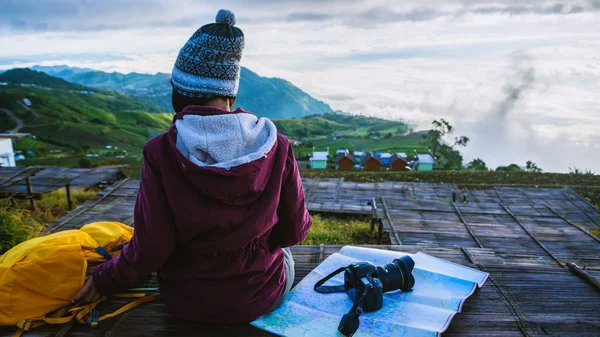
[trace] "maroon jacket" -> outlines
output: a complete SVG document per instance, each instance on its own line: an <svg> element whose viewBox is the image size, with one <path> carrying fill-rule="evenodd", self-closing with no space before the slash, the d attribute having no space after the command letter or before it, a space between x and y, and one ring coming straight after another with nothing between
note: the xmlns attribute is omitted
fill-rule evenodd
<svg viewBox="0 0 600 337"><path fill-rule="evenodd" d="M195 165L177 149L177 131L174 123L168 132L155 137L145 144L141 176L141 184L134 211L135 231L132 240L119 256L98 266L93 273L94 284L102 295L110 295L125 287L130 287L157 270L162 297L171 312L180 317L201 322L219 323L251 321L266 313L277 301L285 286L285 277L282 248L297 244L305 238L312 223L305 204L301 180L290 143L284 136L277 134L275 144L265 157L236 167L222 168ZM190 106L176 116L229 114L219 108ZM240 109L230 113L246 113Z"/></svg>

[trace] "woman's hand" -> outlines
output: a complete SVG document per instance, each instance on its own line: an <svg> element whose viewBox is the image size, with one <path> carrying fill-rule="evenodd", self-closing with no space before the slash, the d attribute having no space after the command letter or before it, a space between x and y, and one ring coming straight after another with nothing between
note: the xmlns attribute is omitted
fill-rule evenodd
<svg viewBox="0 0 600 337"><path fill-rule="evenodd" d="M72 300L73 303L81 302L83 304L91 303L96 301L102 298L96 287L93 280L93 278L91 275L86 277L86 281L83 287ZM102 299L107 299L105 297Z"/></svg>

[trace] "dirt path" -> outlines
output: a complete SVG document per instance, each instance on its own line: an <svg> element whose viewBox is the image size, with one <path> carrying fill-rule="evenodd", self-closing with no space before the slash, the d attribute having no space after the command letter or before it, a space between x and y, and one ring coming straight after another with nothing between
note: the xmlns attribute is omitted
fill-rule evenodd
<svg viewBox="0 0 600 337"><path fill-rule="evenodd" d="M7 115L13 119L17 124L17 126L13 129L9 131L11 131L16 133L20 131L24 126L24 122L19 118L11 111L3 108L0 108L0 110L4 111Z"/></svg>
<svg viewBox="0 0 600 337"><path fill-rule="evenodd" d="M15 102L27 110L31 112L38 118L41 116L35 111L31 109L26 105L20 101L18 100Z"/></svg>

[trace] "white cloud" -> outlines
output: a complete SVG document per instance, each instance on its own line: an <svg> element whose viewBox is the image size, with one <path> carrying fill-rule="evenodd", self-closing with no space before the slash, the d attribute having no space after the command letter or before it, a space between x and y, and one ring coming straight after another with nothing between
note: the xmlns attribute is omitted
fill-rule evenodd
<svg viewBox="0 0 600 337"><path fill-rule="evenodd" d="M64 1L56 8L36 1L37 9L27 16L17 11L32 3L25 1L9 1L0 5L0 15L12 15L0 27L0 53L0 68L37 64L67 64L110 71L169 72L179 48L200 25L211 21L220 7L233 9L238 16L238 26L244 30L247 42L242 64L262 75L285 78L336 109L396 119L409 119L425 128L433 119L443 117L455 125L458 131L472 137L472 143L465 151L466 158L481 157L492 166L531 159L547 170L567 171L569 164L600 171L600 121L598 115L600 92L600 7L593 1L528 1L525 5L517 1L458 0L384 1L323 2L319 1L252 1L252 7L245 1L166 2L150 1L142 10L132 1L110 2ZM515 64L509 60L515 52L527 54L536 78L502 120L494 118L499 102L506 98L504 88L514 80Z"/></svg>

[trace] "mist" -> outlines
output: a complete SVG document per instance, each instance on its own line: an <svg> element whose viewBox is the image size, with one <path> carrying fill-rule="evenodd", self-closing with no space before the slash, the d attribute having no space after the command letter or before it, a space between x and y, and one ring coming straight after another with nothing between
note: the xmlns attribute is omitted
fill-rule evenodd
<svg viewBox="0 0 600 337"><path fill-rule="evenodd" d="M468 136L471 140L468 146L461 150L465 159L465 164L476 158L482 158L490 169L515 163L523 167L528 159L534 162L546 172L569 172L570 168L575 168L600 172L600 137L589 139L580 139L572 135L544 131L545 117L541 114L527 113L528 106L533 105L536 98L535 91L546 90L554 84L549 78L540 79L536 74L535 61L533 57L524 53L516 53L510 56L510 72L506 77L504 86L496 99L492 100L491 108L480 111L476 108L475 121L461 118L459 113L454 119L450 116L450 121L456 126L457 134Z"/></svg>

